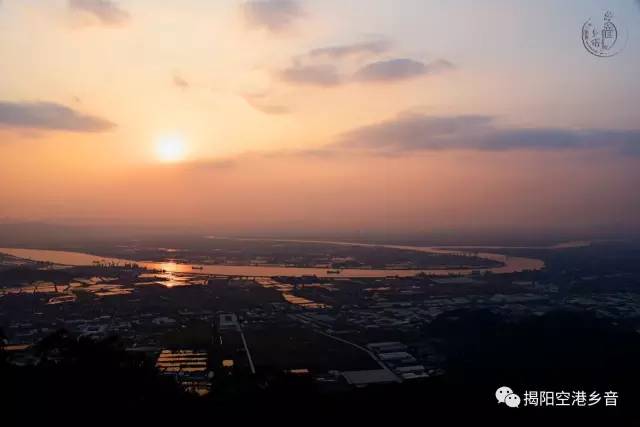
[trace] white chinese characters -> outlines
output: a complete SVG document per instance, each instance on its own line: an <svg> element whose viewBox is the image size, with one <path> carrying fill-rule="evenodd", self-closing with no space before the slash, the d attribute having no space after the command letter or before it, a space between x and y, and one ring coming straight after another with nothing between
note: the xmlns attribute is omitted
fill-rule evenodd
<svg viewBox="0 0 640 427"><path fill-rule="evenodd" d="M510 387L502 386L496 390L495 396L499 404L504 403L507 407L514 408L520 407L521 403L526 407L592 407L597 406L616 407L618 403L619 393L615 391L609 391L602 393L595 391L589 393L583 390L565 391L555 391L533 390L525 391L522 398L513 391Z"/></svg>
<svg viewBox="0 0 640 427"><path fill-rule="evenodd" d="M578 391L526 391L523 396L523 400L524 406L531 407L561 407L565 406L582 407L588 407L602 404L604 398L604 406L617 406L618 393L614 391L606 391L603 395L595 390L587 395L586 391L580 390Z"/></svg>

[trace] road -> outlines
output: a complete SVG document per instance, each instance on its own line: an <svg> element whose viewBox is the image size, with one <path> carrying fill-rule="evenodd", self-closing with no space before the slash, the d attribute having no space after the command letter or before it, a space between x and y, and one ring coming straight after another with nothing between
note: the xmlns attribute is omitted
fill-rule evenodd
<svg viewBox="0 0 640 427"><path fill-rule="evenodd" d="M402 382L402 379L399 377L380 360L376 357L374 353L362 346L353 342L327 333L322 331L320 326L315 324L311 321L307 319L302 320L295 315L290 315L289 317L293 318L303 323L311 325L313 331L319 334L332 339L354 347L368 354L380 367L386 371L396 379L396 382Z"/></svg>

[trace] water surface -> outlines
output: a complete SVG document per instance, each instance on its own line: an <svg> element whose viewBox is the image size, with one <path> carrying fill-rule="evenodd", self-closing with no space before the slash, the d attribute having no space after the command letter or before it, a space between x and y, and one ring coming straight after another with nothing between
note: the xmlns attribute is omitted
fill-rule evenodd
<svg viewBox="0 0 640 427"><path fill-rule="evenodd" d="M420 273L431 275L464 275L471 274L472 269L451 268L423 269L341 269L339 275L329 274L325 268L279 266L238 265L208 265L167 262L142 262L117 258L103 257L85 253L53 250L6 248L0 248L0 252L20 258L71 266L80 266L91 265L97 262L123 265L135 263L142 267L152 270L176 273L206 274L215 275L258 277L291 276L299 277L303 276L334 277L361 277L365 278L395 276L402 277L410 277ZM477 268L472 271L500 273L511 273L529 270L539 270L544 268L544 262L538 259L508 256L499 253L497 247L495 252L473 252L474 256L485 259L502 262L502 266L491 268ZM289 240L272 240L283 241L353 246L378 247L441 254L460 254L459 250L432 247L372 244L344 242Z"/></svg>

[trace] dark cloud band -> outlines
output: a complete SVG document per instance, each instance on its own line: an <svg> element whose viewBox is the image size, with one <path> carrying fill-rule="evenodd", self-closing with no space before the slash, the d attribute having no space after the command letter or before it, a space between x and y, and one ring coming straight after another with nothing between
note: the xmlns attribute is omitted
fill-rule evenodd
<svg viewBox="0 0 640 427"><path fill-rule="evenodd" d="M403 153L431 150L466 150L489 151L527 150L613 149L623 154L640 155L640 130L608 130L596 129L580 130L556 128L500 128L495 126L493 116L470 116L434 117L417 114L403 114L392 120L356 129L340 136L332 148L369 151L374 153L392 155Z"/></svg>
<svg viewBox="0 0 640 427"><path fill-rule="evenodd" d="M94 116L82 114L70 108L60 104L49 102L20 102L22 103L0 101L0 126L19 128L47 130L60 130L76 132L102 132L110 130L114 128L115 124L107 120Z"/></svg>

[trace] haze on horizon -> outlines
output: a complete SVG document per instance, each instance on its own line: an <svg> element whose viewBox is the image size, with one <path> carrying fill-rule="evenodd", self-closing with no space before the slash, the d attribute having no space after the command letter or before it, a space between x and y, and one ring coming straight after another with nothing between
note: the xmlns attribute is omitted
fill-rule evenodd
<svg viewBox="0 0 640 427"><path fill-rule="evenodd" d="M312 230L316 232L367 230L406 232L435 229L640 230L640 32L640 6L637 1L495 1L338 0L182 0L0 0L0 217L3 221L90 224L138 224L211 228L218 230ZM609 8L629 32L625 49L615 57L598 58L585 51L580 38L582 24L590 17L596 17Z"/></svg>

